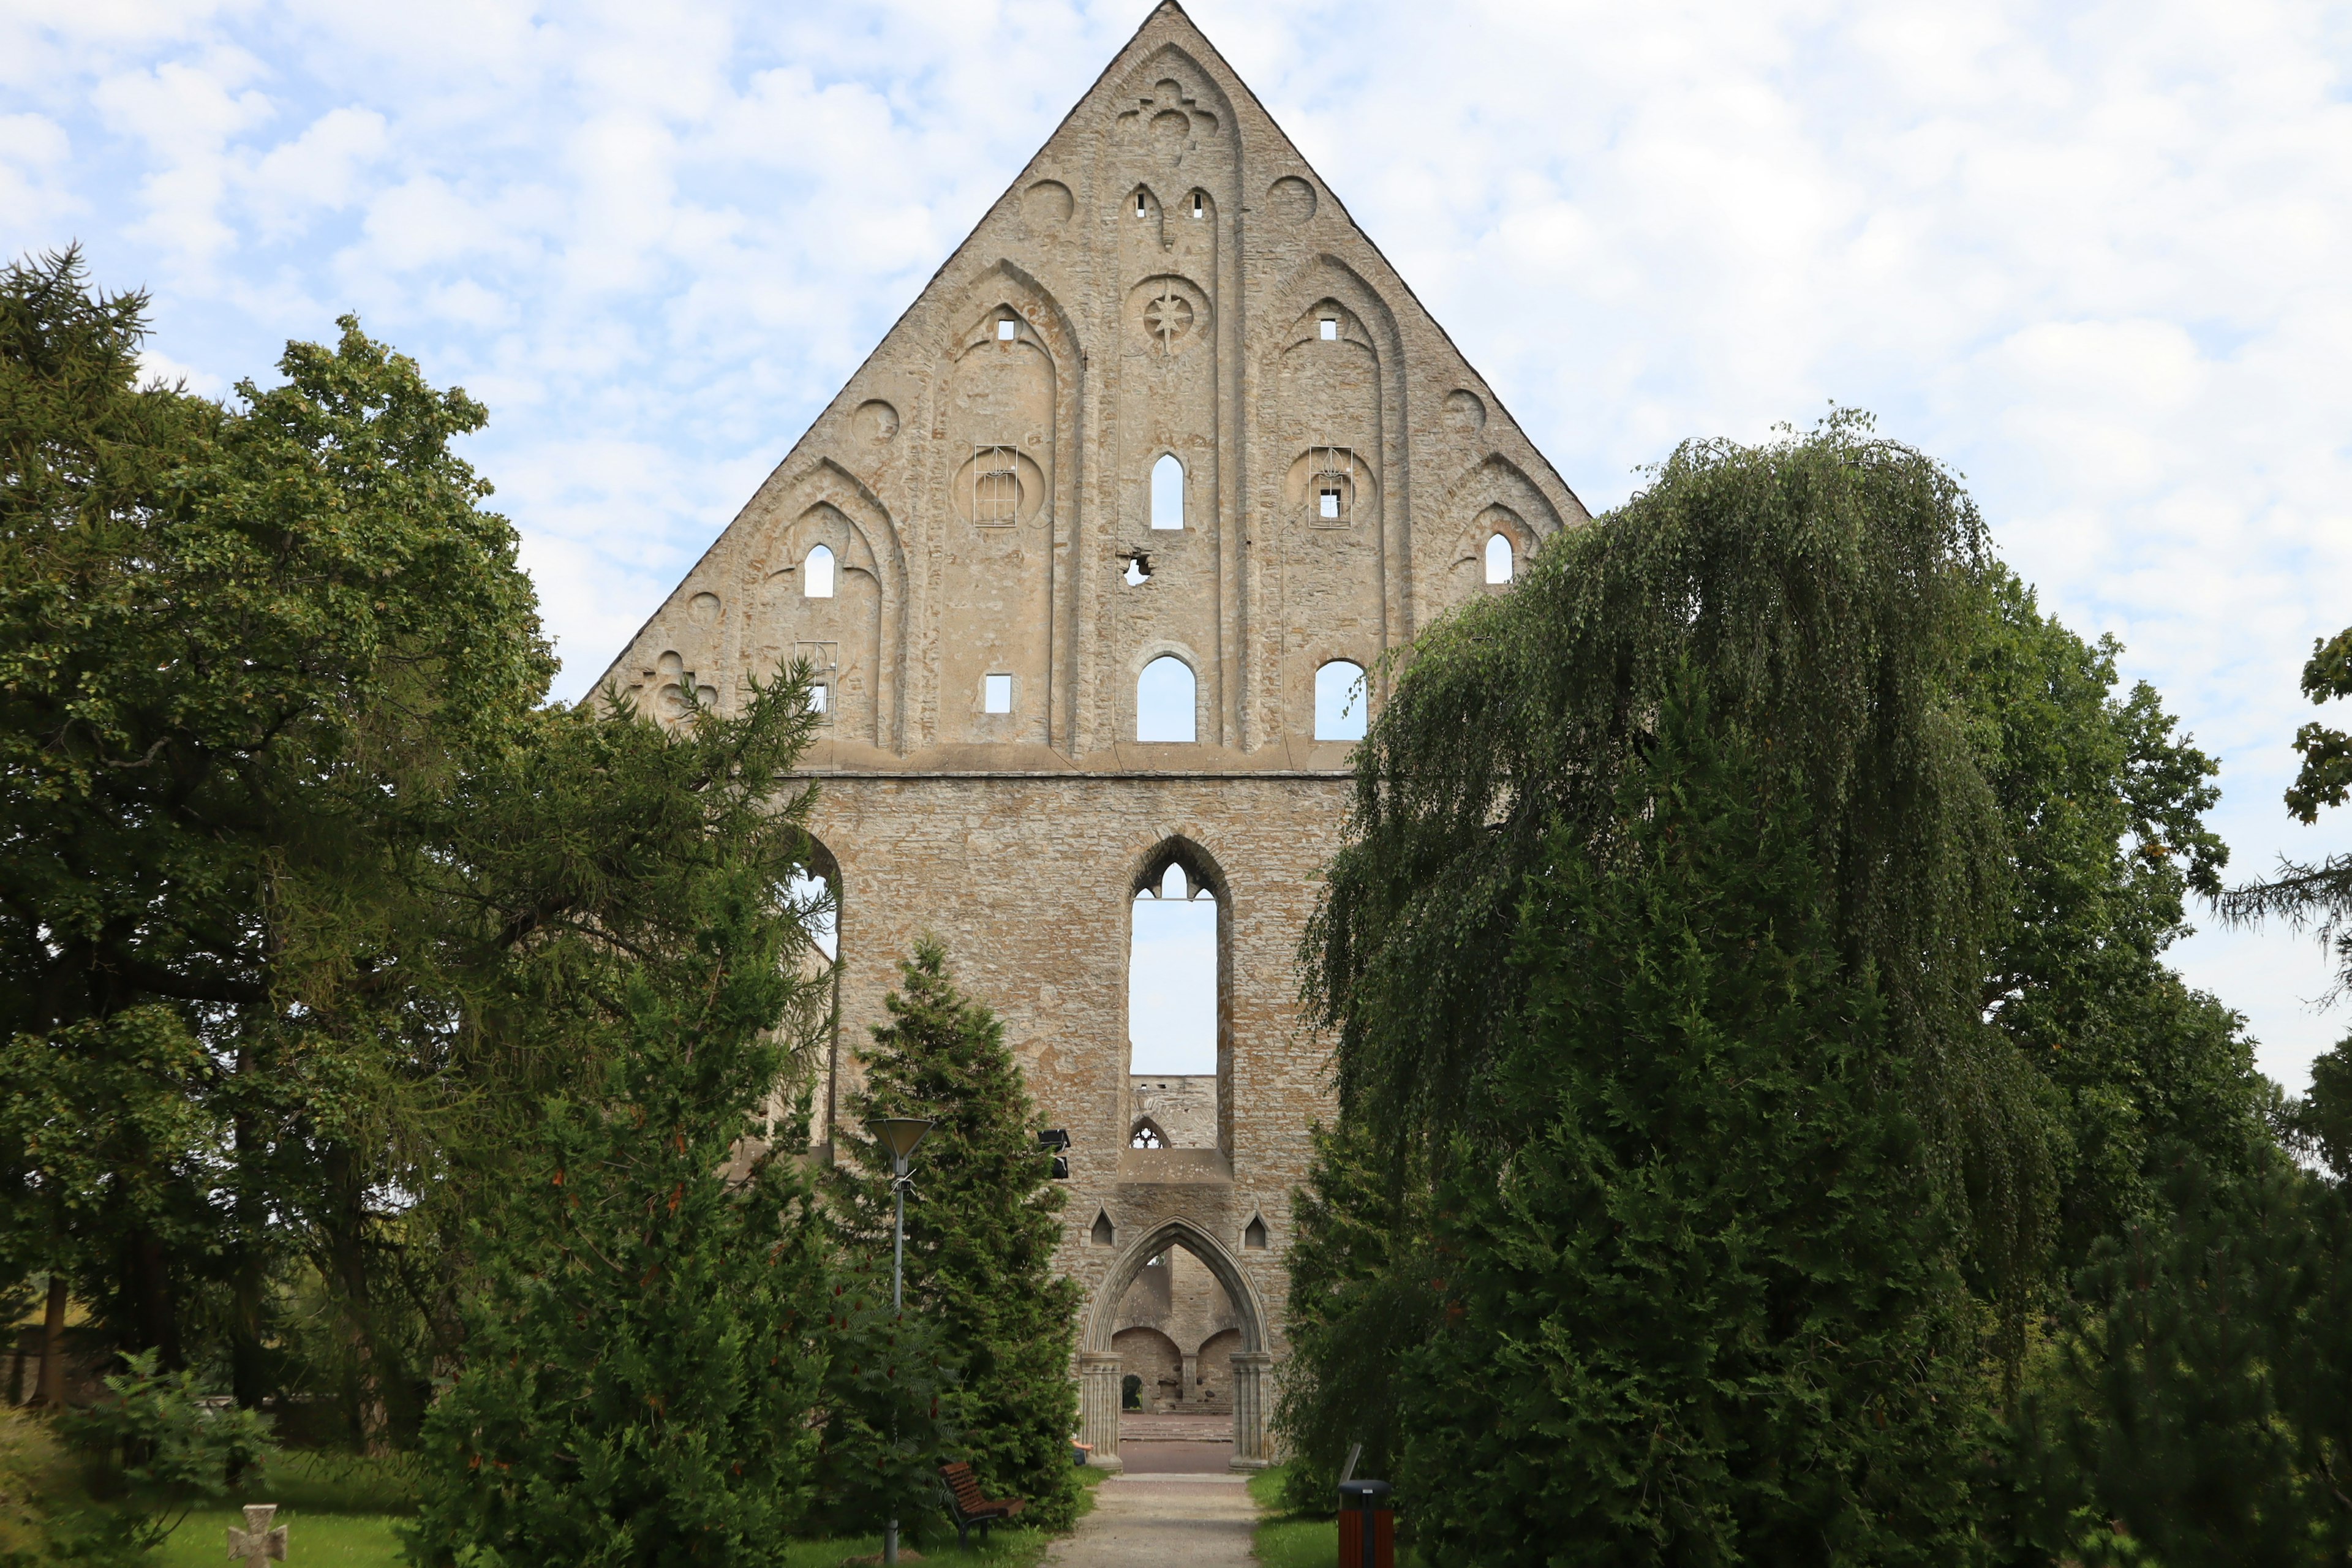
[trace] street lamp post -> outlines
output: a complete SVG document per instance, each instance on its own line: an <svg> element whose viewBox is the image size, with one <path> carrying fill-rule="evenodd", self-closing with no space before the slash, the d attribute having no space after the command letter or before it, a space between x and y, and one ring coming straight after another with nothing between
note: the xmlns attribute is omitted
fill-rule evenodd
<svg viewBox="0 0 2352 1568"><path fill-rule="evenodd" d="M909 1182L908 1161L932 1124L929 1120L908 1118L879 1118L866 1122L866 1129L892 1156L894 1205L893 1242L893 1313L902 1310L905 1194ZM883 1558L885 1568L895 1568L898 1562L898 1521L894 1511L885 1529Z"/></svg>

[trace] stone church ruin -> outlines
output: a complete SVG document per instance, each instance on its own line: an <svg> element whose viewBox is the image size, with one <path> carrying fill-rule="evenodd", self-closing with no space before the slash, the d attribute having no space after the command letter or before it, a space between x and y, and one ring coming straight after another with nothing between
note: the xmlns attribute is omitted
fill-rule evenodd
<svg viewBox="0 0 2352 1568"><path fill-rule="evenodd" d="M1294 953L1348 806L1348 760L1385 656L1448 609L1502 587L1545 539L1587 512L1208 39L1173 3L1160 5L604 676L656 714L675 717L690 689L724 711L750 677L809 658L826 726L804 765L823 782L814 826L837 900L838 1029L818 1096L817 1142L829 1149L854 1059L918 935L936 931L967 987L999 1011L1048 1126L1068 1131L1068 1208L1059 1265L1088 1291L1079 1343L1084 1439L1116 1464L1123 1378L1139 1377L1143 1408L1231 1411L1236 1467L1264 1465L1295 1189L1307 1173L1309 1125L1328 1115L1322 1046L1298 1024ZM1135 1072L1128 1007L1136 902L1171 897L1214 902L1213 1060L1184 1073Z"/></svg>

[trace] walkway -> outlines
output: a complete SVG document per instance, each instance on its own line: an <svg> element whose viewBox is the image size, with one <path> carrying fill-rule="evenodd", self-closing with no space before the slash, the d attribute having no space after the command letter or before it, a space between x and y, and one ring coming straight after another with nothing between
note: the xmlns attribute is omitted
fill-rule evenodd
<svg viewBox="0 0 2352 1568"><path fill-rule="evenodd" d="M1166 1568L1179 1563L1185 1568L1254 1568L1251 1538L1259 1514L1239 1475L1156 1474L1111 1476L1097 1486L1096 1509L1080 1521L1073 1535L1055 1544L1046 1558L1047 1568Z"/></svg>

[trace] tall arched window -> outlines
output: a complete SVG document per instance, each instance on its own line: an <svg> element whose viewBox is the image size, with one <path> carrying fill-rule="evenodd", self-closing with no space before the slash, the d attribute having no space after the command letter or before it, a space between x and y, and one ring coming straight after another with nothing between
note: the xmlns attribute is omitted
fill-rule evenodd
<svg viewBox="0 0 2352 1568"><path fill-rule="evenodd" d="M1349 661L1336 660L1321 666L1316 676L1314 739L1318 740L1358 741L1365 738L1368 716L1367 690L1363 668Z"/></svg>
<svg viewBox="0 0 2352 1568"><path fill-rule="evenodd" d="M1133 899L1129 998L1130 1074L1204 1077L1217 1073L1218 918L1216 893L1177 864L1171 864L1160 879L1139 889ZM1170 1137L1162 1131L1163 1144L1193 1141Z"/></svg>
<svg viewBox="0 0 2352 1568"><path fill-rule="evenodd" d="M1196 740L1196 684L1192 669L1182 660L1173 656L1161 656L1146 666L1139 679L1137 693L1137 741L1191 742Z"/></svg>
<svg viewBox="0 0 2352 1568"><path fill-rule="evenodd" d="M828 546L818 544L808 552L803 563L803 594L807 598L830 598L835 595L835 558Z"/></svg>
<svg viewBox="0 0 2352 1568"><path fill-rule="evenodd" d="M1498 531L1489 537L1485 549L1485 582L1489 584L1509 584L1515 576L1515 552L1510 538Z"/></svg>
<svg viewBox="0 0 2352 1568"><path fill-rule="evenodd" d="M1185 476L1182 463L1171 453L1158 458L1151 471L1150 525L1153 530L1180 530L1184 527Z"/></svg>

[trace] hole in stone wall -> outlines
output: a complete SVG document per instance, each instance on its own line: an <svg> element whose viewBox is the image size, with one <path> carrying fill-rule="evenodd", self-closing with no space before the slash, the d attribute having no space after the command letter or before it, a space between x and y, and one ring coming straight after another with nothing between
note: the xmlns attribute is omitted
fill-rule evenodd
<svg viewBox="0 0 2352 1568"><path fill-rule="evenodd" d="M1514 579L1515 553L1512 542L1507 536L1498 532L1489 537L1485 549L1485 582L1489 584L1508 584Z"/></svg>
<svg viewBox="0 0 2352 1568"><path fill-rule="evenodd" d="M1139 742L1192 742L1196 739L1196 684L1193 671L1183 660L1173 656L1162 656L1149 662L1138 679L1136 739Z"/></svg>
<svg viewBox="0 0 2352 1568"><path fill-rule="evenodd" d="M1115 1245L1115 1229L1106 1212L1099 1210L1091 1228L1091 1240L1093 1245L1108 1247Z"/></svg>
<svg viewBox="0 0 2352 1568"><path fill-rule="evenodd" d="M983 711L992 714L1010 714L1013 710L1013 677L1006 673L991 673L983 677Z"/></svg>
<svg viewBox="0 0 2352 1568"><path fill-rule="evenodd" d="M1244 1247L1250 1249L1266 1249L1268 1246L1268 1231L1262 1218L1255 1215L1244 1229L1243 1242Z"/></svg>
<svg viewBox="0 0 2352 1568"><path fill-rule="evenodd" d="M835 593L835 557L826 545L818 544L809 551L803 561L803 592L806 598L832 598Z"/></svg>
<svg viewBox="0 0 2352 1568"><path fill-rule="evenodd" d="M1181 530L1185 521L1185 472L1182 463L1171 454L1161 455L1153 466L1150 478L1150 527L1155 530Z"/></svg>
<svg viewBox="0 0 2352 1568"><path fill-rule="evenodd" d="M828 684L823 681L816 681L809 688L808 710L814 714L825 715L830 713L830 693Z"/></svg>
<svg viewBox="0 0 2352 1568"><path fill-rule="evenodd" d="M1340 518L1342 493L1337 487L1328 487L1318 489L1318 514L1319 518L1335 520Z"/></svg>
<svg viewBox="0 0 2352 1568"><path fill-rule="evenodd" d="M996 336L998 341L1013 341L1017 335L1017 323L1013 318L1002 318L997 323Z"/></svg>
<svg viewBox="0 0 2352 1568"><path fill-rule="evenodd" d="M1335 318L1326 317L1319 320L1319 336L1322 341L1337 341L1339 334L1339 323Z"/></svg>
<svg viewBox="0 0 2352 1568"><path fill-rule="evenodd" d="M1336 660L1321 665L1316 675L1314 735L1316 740L1359 741L1364 738L1367 727L1368 706L1365 673L1361 666L1347 660Z"/></svg>
<svg viewBox="0 0 2352 1568"><path fill-rule="evenodd" d="M1122 556L1126 563L1123 580L1130 585L1139 585L1150 581L1152 573L1149 555L1139 551Z"/></svg>

